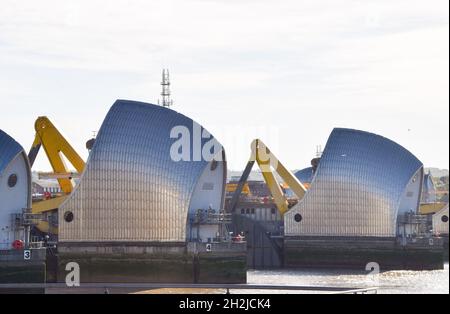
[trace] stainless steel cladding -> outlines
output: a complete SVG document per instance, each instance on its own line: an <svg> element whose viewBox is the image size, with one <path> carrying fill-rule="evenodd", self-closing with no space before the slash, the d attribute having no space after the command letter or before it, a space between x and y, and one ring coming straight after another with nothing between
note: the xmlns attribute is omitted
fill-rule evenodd
<svg viewBox="0 0 450 314"><path fill-rule="evenodd" d="M19 144L12 138L7 134L4 131L0 130L0 175L3 173L6 168L14 158L18 156L23 150L20 144Z"/></svg>
<svg viewBox="0 0 450 314"><path fill-rule="evenodd" d="M298 180L302 183L311 183L312 180L314 175L313 169L312 167L309 167L299 170L294 174Z"/></svg>
<svg viewBox="0 0 450 314"><path fill-rule="evenodd" d="M394 237L397 233L397 215L406 212L417 212L420 196L423 173L423 164L407 150L390 140L377 135L357 130L337 128L332 130L310 188L302 201L285 214L285 236L361 236Z"/></svg>
<svg viewBox="0 0 450 314"><path fill-rule="evenodd" d="M423 182L423 186L421 200L422 203L433 203L437 201L436 194L436 188L432 180L432 177L430 173L426 173L424 176Z"/></svg>
<svg viewBox="0 0 450 314"><path fill-rule="evenodd" d="M31 207L31 172L27 156L21 145L0 129L0 249L5 248L10 248L13 240L24 240L24 233L12 224L13 219L13 215L17 215L22 213L22 209Z"/></svg>
<svg viewBox="0 0 450 314"><path fill-rule="evenodd" d="M226 165L223 149L208 132L189 118L170 109L155 105L131 101L118 100L111 108L104 121L96 139L80 181L68 199L59 209L59 242L114 241L134 241L181 242L186 240L188 214L191 206L201 206L193 203L196 191L202 191L215 198L207 200L215 207L221 207L223 202ZM180 153L178 149L173 152L174 142L181 140L180 133L189 136L182 153L186 157L179 161L175 161L171 153ZM211 161L195 152L195 141L200 141L200 149L210 145L207 150L213 152L216 158ZM175 132L176 138L172 137L174 128L182 133ZM211 150L211 141L218 145ZM223 156L222 162L218 156Z"/></svg>

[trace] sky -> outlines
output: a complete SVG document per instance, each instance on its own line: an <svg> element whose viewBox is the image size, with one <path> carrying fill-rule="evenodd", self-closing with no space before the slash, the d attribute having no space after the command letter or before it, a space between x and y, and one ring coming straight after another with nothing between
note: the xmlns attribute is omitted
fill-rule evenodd
<svg viewBox="0 0 450 314"><path fill-rule="evenodd" d="M226 148L229 169L242 171L250 154L250 142L259 137L289 169L308 167L318 145L324 147L333 127L347 127L377 133L395 141L414 153L427 167L449 168L449 0L316 1L284 0L204 0L100 1L96 0L56 1L31 1L0 0L0 128L12 136L28 151L34 138L34 121L39 116L47 115L85 160L88 154L84 144L100 126L109 109L116 99L128 99L156 103L160 93L161 70L167 67L170 71L174 104L173 109L190 117L208 129ZM34 166L34 170L51 170L42 152Z"/></svg>

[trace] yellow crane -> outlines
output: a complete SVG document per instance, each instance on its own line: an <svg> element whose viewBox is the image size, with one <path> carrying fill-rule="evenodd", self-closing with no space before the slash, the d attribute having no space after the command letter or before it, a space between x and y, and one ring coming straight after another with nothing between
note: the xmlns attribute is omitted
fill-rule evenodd
<svg viewBox="0 0 450 314"><path fill-rule="evenodd" d="M84 170L85 162L63 136L47 117L38 117L35 123L35 129L36 133L35 138L28 156L32 167L42 146L51 165L54 173L64 194L70 194L73 189L72 174L68 169L62 157L63 154L76 170L80 173Z"/></svg>
<svg viewBox="0 0 450 314"><path fill-rule="evenodd" d="M75 175L69 171L62 157L63 155L72 165L79 174L83 172L85 165L84 161L53 124L46 116L38 117L35 123L35 127L36 135L28 156L32 168L41 147L43 147L49 161L53 170L52 176L57 179L60 186L65 195L51 199L37 202L33 202L32 212L36 214L43 214L49 217L56 212L60 205L72 191L74 187L72 178ZM47 221L43 220L36 227L41 231L47 233L49 232L57 234L57 230L55 226L52 227Z"/></svg>
<svg viewBox="0 0 450 314"><path fill-rule="evenodd" d="M227 183L226 186L226 192L232 194L230 193L234 193L238 187L238 183ZM251 192L248 184L246 183L243 188L242 191L243 194L247 195L251 195Z"/></svg>
<svg viewBox="0 0 450 314"><path fill-rule="evenodd" d="M306 192L306 189L300 181L283 165L261 140L255 139L251 145L251 156L243 173L239 181L238 185L230 203L231 211L235 211L240 195L255 162L257 163L262 172L263 177L270 191L276 205L282 216L289 210L289 203L274 175L273 171L275 171L285 182L299 199L303 198Z"/></svg>

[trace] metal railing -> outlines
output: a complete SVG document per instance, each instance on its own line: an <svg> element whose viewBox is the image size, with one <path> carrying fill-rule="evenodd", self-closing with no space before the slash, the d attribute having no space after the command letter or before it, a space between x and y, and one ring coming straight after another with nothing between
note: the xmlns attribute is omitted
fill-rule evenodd
<svg viewBox="0 0 450 314"><path fill-rule="evenodd" d="M0 294L2 289L60 289L70 291L75 291L81 289L100 289L105 293L109 293L109 289L132 289L136 290L167 289L224 289L228 295L233 290L266 290L289 291L309 291L336 294L362 294L371 293L376 294L379 287L362 287L310 286L286 285L252 284L181 284L169 283L165 284L161 283L84 283L79 286L68 287L65 283L30 283L28 284L0 284Z"/></svg>
<svg viewBox="0 0 450 314"><path fill-rule="evenodd" d="M200 210L197 210L196 214L191 217L191 224L226 224L231 223L231 214L223 211L216 212L215 210L204 210L198 209Z"/></svg>

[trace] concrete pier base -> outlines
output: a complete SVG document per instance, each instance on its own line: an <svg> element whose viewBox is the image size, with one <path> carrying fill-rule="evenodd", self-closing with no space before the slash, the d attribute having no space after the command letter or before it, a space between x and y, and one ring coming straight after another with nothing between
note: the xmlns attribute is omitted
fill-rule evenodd
<svg viewBox="0 0 450 314"><path fill-rule="evenodd" d="M374 262L378 264L381 271L394 270L424 270L443 269L444 265L443 251L443 243L435 243L431 246L424 243L411 244L404 246L398 244L395 238L377 239L370 238L348 239L342 239L302 237L287 237L285 240L284 252L285 268L309 268L348 269L359 269L364 270L368 264Z"/></svg>
<svg viewBox="0 0 450 314"><path fill-rule="evenodd" d="M60 243L58 251L58 265L57 274L58 282L64 282L68 272L65 268L68 262L75 262L79 264L81 283L112 282L119 282L130 283L134 282L161 283L246 283L246 258L245 245L226 243L213 243L207 246L203 243Z"/></svg>
<svg viewBox="0 0 450 314"><path fill-rule="evenodd" d="M46 283L46 249L32 249L29 261L24 259L24 253L22 249L20 250L0 250L0 283L4 284L11 283ZM0 289L0 294L15 293L43 293L43 289L28 289Z"/></svg>
<svg viewBox="0 0 450 314"><path fill-rule="evenodd" d="M449 239L448 235L444 235L446 236L443 236L444 244L444 262L449 262Z"/></svg>

